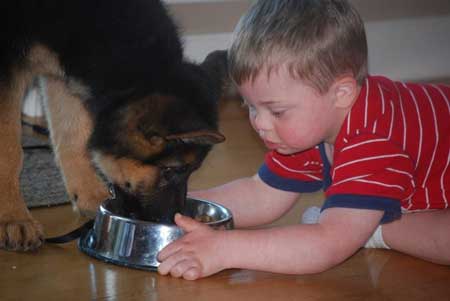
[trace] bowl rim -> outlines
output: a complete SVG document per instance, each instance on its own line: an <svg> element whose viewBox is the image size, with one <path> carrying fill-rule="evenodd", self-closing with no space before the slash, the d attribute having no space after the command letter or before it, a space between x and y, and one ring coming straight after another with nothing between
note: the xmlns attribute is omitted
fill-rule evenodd
<svg viewBox="0 0 450 301"><path fill-rule="evenodd" d="M107 202L113 201L115 198L108 198L100 205L98 210L100 214L116 219L123 222L138 223L144 225L150 225L165 226L171 228L175 227L180 228L175 224L161 223L149 221L138 219L134 219L113 213L112 211L106 208ZM191 197L187 196L186 200L192 200L199 201L218 208L227 215L226 217L210 222L202 222L202 224L209 225L219 225L231 219L233 220L233 216L231 210L222 205L205 199Z"/></svg>

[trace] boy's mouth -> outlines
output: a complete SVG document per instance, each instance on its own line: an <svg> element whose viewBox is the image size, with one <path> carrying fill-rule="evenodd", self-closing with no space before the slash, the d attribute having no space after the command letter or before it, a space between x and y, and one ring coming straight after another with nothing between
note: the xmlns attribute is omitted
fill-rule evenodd
<svg viewBox="0 0 450 301"><path fill-rule="evenodd" d="M266 147L270 150L274 150L281 154L285 154L286 155L291 154L297 152L296 150L289 147L281 143L279 143L273 142L269 140L263 139L263 141Z"/></svg>
<svg viewBox="0 0 450 301"><path fill-rule="evenodd" d="M281 146L280 144L272 142L272 141L267 140L263 140L264 143L268 149L272 150L280 148Z"/></svg>

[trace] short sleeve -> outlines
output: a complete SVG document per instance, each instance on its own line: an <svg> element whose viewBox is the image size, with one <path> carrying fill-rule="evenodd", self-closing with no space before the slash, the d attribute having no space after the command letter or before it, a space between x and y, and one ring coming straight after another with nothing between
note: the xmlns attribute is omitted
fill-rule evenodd
<svg viewBox="0 0 450 301"><path fill-rule="evenodd" d="M325 193L327 197L323 209L334 207L342 207L368 209L383 210L385 214L382 221L383 223L391 221L401 216L401 201L408 199L414 192L414 165L409 155L404 152L400 146L384 138L369 134L364 134L348 140L345 146L335 152L333 167L331 171L332 183Z"/></svg>
<svg viewBox="0 0 450 301"><path fill-rule="evenodd" d="M266 154L264 163L261 167L258 173L261 179L267 184L272 187L282 190L294 192L312 192L317 191L323 188L323 165L319 150L317 147L306 151L289 155L283 155L275 151L272 151Z"/></svg>

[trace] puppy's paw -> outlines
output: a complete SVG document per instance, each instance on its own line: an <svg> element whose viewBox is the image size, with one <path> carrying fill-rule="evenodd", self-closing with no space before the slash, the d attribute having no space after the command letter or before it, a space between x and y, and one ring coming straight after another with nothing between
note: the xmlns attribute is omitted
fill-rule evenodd
<svg viewBox="0 0 450 301"><path fill-rule="evenodd" d="M78 212L82 218L88 219L92 219L95 218L97 210L88 209L84 209L78 208L75 210L78 211Z"/></svg>
<svg viewBox="0 0 450 301"><path fill-rule="evenodd" d="M106 187L102 188L93 189L90 191L85 190L81 193L74 193L75 204L79 213L84 217L90 218L94 217L96 213L98 208L102 202L111 196L109 192L107 191Z"/></svg>
<svg viewBox="0 0 450 301"><path fill-rule="evenodd" d="M13 251L32 251L37 249L43 244L44 238L43 228L41 224L32 218L27 219L23 220L5 221L7 222L0 221L0 249L3 249Z"/></svg>

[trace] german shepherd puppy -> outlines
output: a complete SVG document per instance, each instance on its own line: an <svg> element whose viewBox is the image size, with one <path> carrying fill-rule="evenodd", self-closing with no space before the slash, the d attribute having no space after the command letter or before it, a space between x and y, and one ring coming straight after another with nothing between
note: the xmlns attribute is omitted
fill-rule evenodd
<svg viewBox="0 0 450 301"><path fill-rule="evenodd" d="M158 0L7 0L0 3L0 129L0 248L11 250L34 250L43 243L43 231L41 225L31 216L21 196L18 180L22 164L21 131L21 102L27 88L37 77L45 82L47 98L45 105L54 152L64 178L68 194L81 212L94 212L102 201L109 197L109 191L102 178L117 186L120 191L141 197L149 195L170 183L178 183L183 191L189 174L199 166L213 144L221 142L224 138L217 130L216 103L220 97L223 78L226 73L226 52L216 52L207 57L202 64L193 64L183 59L183 50L178 31L165 6ZM172 189L165 193L180 193Z"/></svg>

